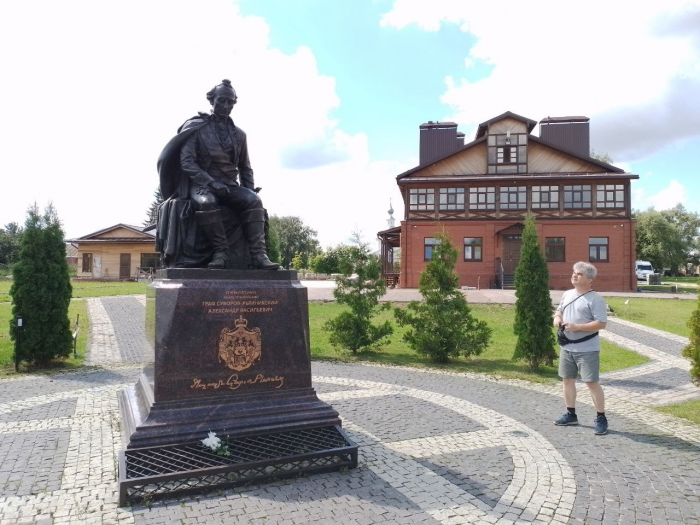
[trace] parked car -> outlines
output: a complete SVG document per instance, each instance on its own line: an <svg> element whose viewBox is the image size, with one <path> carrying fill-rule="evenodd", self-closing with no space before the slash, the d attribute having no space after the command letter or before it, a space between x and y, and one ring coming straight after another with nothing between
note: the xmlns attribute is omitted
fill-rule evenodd
<svg viewBox="0 0 700 525"><path fill-rule="evenodd" d="M635 269L636 275L638 280L646 280L648 275L654 273L654 269L649 261L636 261L635 265Z"/></svg>

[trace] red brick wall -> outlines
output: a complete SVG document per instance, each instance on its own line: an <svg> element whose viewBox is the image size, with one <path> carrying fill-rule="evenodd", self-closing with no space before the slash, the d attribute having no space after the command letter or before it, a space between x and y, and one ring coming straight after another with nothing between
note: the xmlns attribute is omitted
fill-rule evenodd
<svg viewBox="0 0 700 525"><path fill-rule="evenodd" d="M594 263L599 271L593 288L600 291L635 291L637 284L634 274L635 248L635 222L628 219L612 220L541 220L536 224L542 246L546 237L565 237L565 263L549 263L551 289L567 289L571 287L570 282L572 266L576 261L589 261L589 237L608 237L609 262ZM448 228L448 233L459 254L456 268L460 286L472 286L484 289L494 287L496 258L501 257L500 236L494 232L506 226L509 222L493 221L451 221L447 222L409 221L402 223L402 243L401 287L417 288L421 273L427 264L424 260L424 238L437 236L443 226ZM463 241L465 237L483 237L482 262L464 262Z"/></svg>

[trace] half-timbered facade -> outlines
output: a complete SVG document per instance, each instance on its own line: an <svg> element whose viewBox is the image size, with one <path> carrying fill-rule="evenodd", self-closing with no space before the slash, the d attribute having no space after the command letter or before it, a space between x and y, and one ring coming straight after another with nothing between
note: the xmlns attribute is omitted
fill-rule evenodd
<svg viewBox="0 0 700 525"><path fill-rule="evenodd" d="M118 224L87 235L66 241L76 248L75 256L76 260L76 276L82 278L109 280L133 280L141 276L150 274L157 268L161 268L160 254L155 251L155 226L142 227L123 224Z"/></svg>
<svg viewBox="0 0 700 525"><path fill-rule="evenodd" d="M581 260L590 261L598 267L597 290L635 291L635 223L631 216L630 182L639 177L589 156L589 120L584 117L547 118L540 121L540 137L531 134L538 122L507 112L479 125L475 139L467 145L454 123L429 123L421 125L420 165L397 176L397 180L405 205L405 215L400 227L378 233L387 253L399 243L401 248L399 284L403 287L418 287L420 275L430 259L439 232L444 227L460 253L456 270L462 286L485 288L512 286L515 269L519 261L523 221L528 211L535 215L539 237L548 261L551 289L569 288L572 263Z"/></svg>

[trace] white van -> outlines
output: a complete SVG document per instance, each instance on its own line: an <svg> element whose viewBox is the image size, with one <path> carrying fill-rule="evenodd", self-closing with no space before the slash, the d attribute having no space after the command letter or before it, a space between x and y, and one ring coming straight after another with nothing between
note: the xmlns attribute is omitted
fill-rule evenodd
<svg viewBox="0 0 700 525"><path fill-rule="evenodd" d="M648 275L654 273L654 270L650 262L646 261L636 261L635 265L635 269L636 275L638 280L646 280Z"/></svg>

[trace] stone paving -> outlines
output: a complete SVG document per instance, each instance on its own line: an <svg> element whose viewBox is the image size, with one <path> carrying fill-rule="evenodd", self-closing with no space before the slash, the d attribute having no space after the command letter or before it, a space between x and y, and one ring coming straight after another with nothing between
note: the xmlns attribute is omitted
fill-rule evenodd
<svg viewBox="0 0 700 525"><path fill-rule="evenodd" d="M700 397L700 390L690 383L688 361L679 354L684 338L615 319L601 335L618 345L640 352L652 360L644 365L602 375L611 427L607 436L593 436L594 410L584 384L578 401L581 426L560 428L551 424L563 411L559 384L506 380L483 375L325 362L313 362L314 385L320 397L339 410L346 430L360 446L360 466L356 469L218 492L194 498L117 508L116 458L122 442L116 392L136 381L143 360L153 359L143 336L144 297L120 297L87 300L92 325L87 360L94 368L79 372L0 380L0 523L109 523L391 524L532 523L575 524L700 524L700 427L656 411L653 407Z"/></svg>

